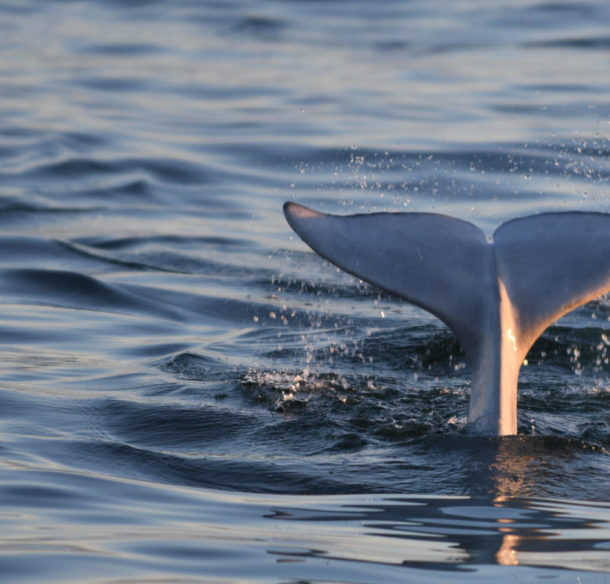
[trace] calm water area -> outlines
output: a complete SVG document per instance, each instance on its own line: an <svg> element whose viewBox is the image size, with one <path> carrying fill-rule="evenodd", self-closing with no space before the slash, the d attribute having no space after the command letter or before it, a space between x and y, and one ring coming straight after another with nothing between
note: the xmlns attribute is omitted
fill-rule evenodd
<svg viewBox="0 0 610 584"><path fill-rule="evenodd" d="M519 383L519 435L500 439L474 438L466 432L470 369L452 333L433 316L335 269L305 246L284 221L281 205L289 199L329 212L417 211L446 213L476 223L488 234L507 219L546 211L583 210L610 212L610 4L604 0L389 0L382 2L331 0L132 0L1 0L0 5L0 582L125 583L480 583L495 582L610 583L610 298L603 296L554 323L531 349Z"/></svg>

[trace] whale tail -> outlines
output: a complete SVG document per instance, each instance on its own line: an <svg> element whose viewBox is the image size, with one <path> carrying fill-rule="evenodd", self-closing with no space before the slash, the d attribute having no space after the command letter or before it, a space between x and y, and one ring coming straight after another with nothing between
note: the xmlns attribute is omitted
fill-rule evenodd
<svg viewBox="0 0 610 584"><path fill-rule="evenodd" d="M315 251L347 272L424 308L447 324L463 347L472 366L473 374L468 421L475 432L487 435L515 434L517 430L517 383L520 366L533 343L551 323L564 314L610 290L610 214L578 212L548 213L513 220L499 226L490 242L476 225L458 219L433 213L380 213L339 216L326 214L289 202L284 205L285 216L293 230Z"/></svg>

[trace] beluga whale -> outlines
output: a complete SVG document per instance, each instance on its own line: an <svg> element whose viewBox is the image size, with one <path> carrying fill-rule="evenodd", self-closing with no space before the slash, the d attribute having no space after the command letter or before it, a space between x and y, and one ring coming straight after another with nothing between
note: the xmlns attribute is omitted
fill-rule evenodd
<svg viewBox="0 0 610 584"><path fill-rule="evenodd" d="M425 309L447 324L461 345L471 366L472 377L468 419L469 431L490 437L517 434L517 387L520 368L531 346L550 324L566 313L610 291L610 214L591 212L553 212L517 218L500 225L489 240L475 224L457 218L433 213L383 212L342 216L322 213L293 202L284 204L284 213L290 226L319 255L359 278Z"/></svg>

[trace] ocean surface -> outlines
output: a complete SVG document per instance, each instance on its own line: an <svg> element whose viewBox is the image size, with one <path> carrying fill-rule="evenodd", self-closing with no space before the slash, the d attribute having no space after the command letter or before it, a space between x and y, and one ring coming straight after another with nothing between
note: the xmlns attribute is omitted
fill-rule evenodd
<svg viewBox="0 0 610 584"><path fill-rule="evenodd" d="M533 347L519 379L519 436L496 439L474 438L466 430L470 369L450 330L431 315L339 271L309 250L287 226L280 206L289 199L329 212L435 211L473 221L488 234L511 217L568 209L610 212L610 4L605 0L386 0L67 1L3 0L0 4L0 578L1 582L190 583L538 583L610 583L610 297L599 298L553 324Z"/></svg>

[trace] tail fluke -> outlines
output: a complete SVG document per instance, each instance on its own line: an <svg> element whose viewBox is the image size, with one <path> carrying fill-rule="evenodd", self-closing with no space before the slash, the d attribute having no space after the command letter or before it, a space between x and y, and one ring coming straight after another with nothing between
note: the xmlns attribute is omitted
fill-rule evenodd
<svg viewBox="0 0 610 584"><path fill-rule="evenodd" d="M400 296L436 315L450 327L466 351L473 368L473 379L469 420L478 433L499 435L516 433L516 387L521 362L532 344L548 325L565 313L610 290L610 215L598 213L550 213L509 221L497 229L491 243L474 224L443 215L424 213L381 213L345 216L326 215L294 203L285 203L284 212L289 223L304 241L322 256L353 275Z"/></svg>
<svg viewBox="0 0 610 584"><path fill-rule="evenodd" d="M494 248L499 276L515 309L519 327L520 341L529 348L549 325L563 315L610 290L610 214L579 212L563 212L559 213L548 213L516 219L501 225L494 234Z"/></svg>
<svg viewBox="0 0 610 584"><path fill-rule="evenodd" d="M323 214L294 203L285 203L284 212L290 226L317 253L346 271L364 280L422 307L444 321L452 330L466 350L478 341L478 322L487 302L486 290L493 281L493 259L490 247L482 231L473 224L443 215L423 213L379 213L343 216Z"/></svg>

